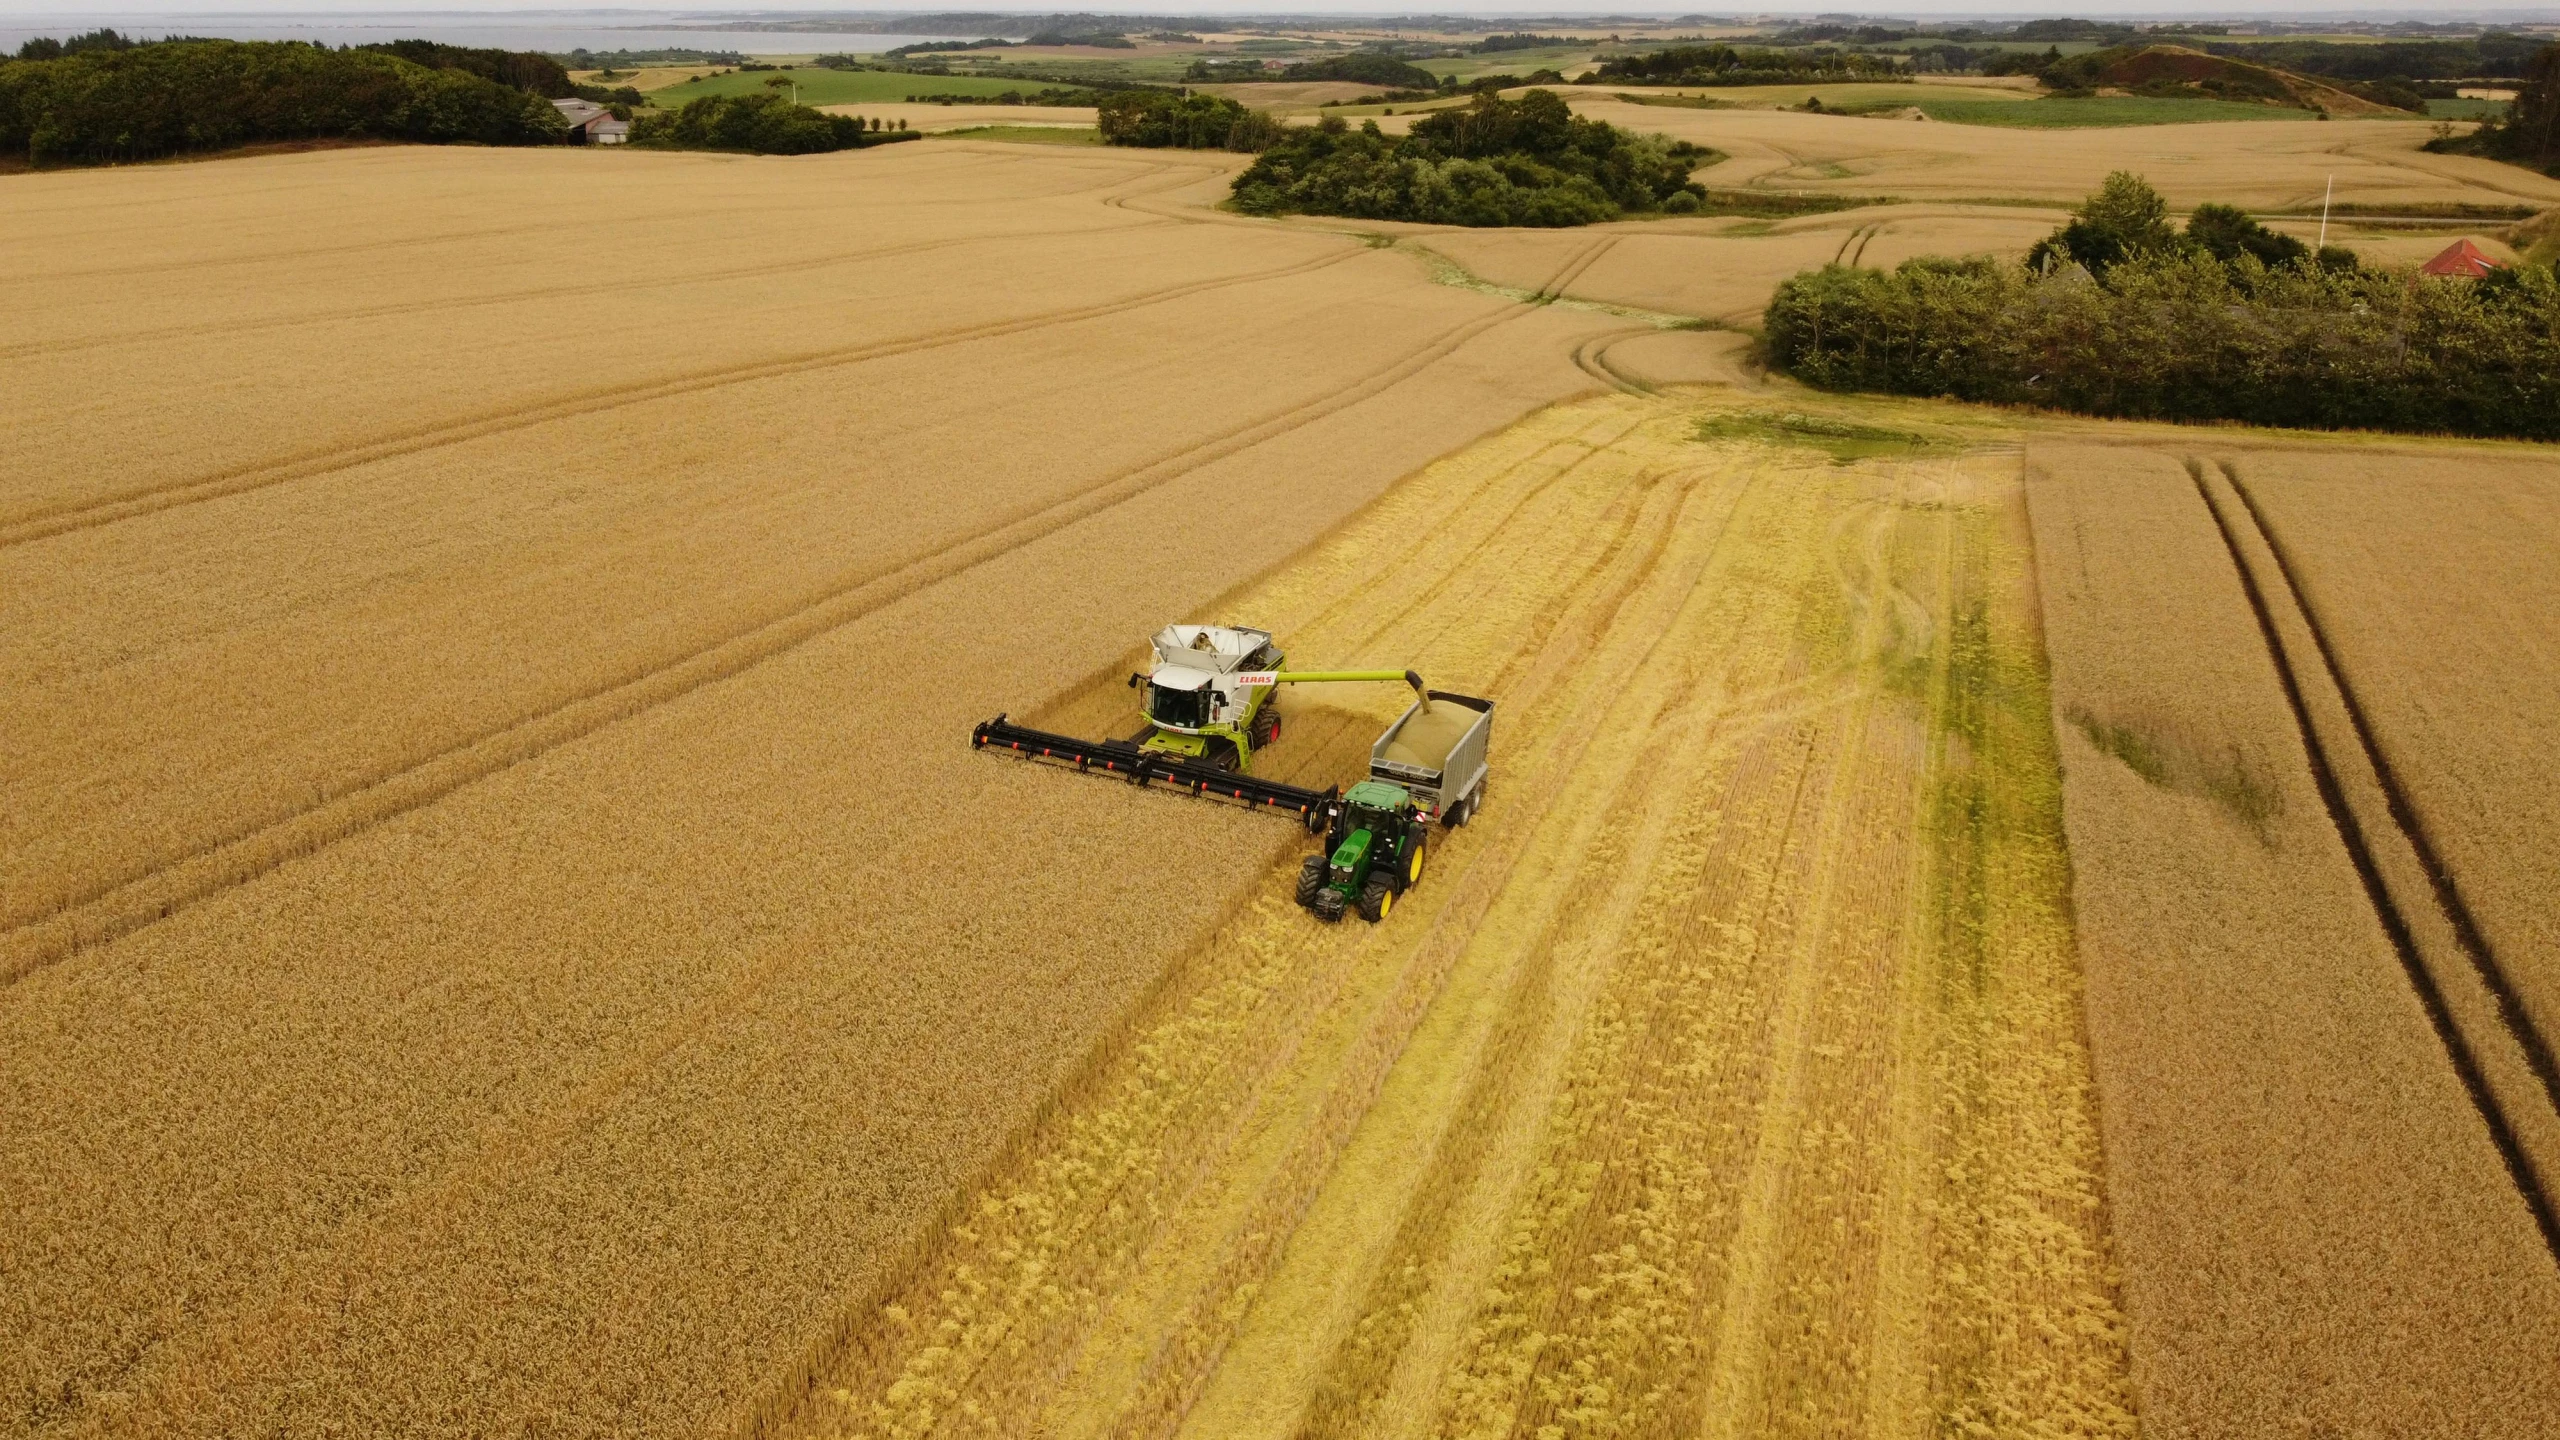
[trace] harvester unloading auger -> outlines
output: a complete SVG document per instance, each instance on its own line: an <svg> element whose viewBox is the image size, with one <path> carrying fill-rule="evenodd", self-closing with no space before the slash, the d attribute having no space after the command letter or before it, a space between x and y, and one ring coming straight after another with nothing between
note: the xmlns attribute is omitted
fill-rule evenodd
<svg viewBox="0 0 2560 1440"><path fill-rule="evenodd" d="M1244 627L1172 624L1154 637L1151 670L1129 676L1148 723L1125 740L1088 741L1013 725L1002 715L974 727L972 743L1115 776L1143 786L1159 782L1195 795L1290 813L1327 838L1325 852L1305 858L1297 888L1298 901L1328 921L1353 908L1375 922L1422 876L1429 824L1462 825L1482 803L1493 701L1428 689L1414 670L1291 671L1268 631ZM1369 776L1348 788L1311 789L1251 775L1254 757L1279 739L1282 720L1273 701L1280 684L1398 682L1411 686L1417 698L1372 746Z"/></svg>

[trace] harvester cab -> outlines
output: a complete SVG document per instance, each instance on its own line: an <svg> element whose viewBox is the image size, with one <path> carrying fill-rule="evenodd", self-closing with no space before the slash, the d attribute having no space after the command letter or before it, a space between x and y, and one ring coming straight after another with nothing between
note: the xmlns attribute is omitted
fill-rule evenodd
<svg viewBox="0 0 2560 1440"><path fill-rule="evenodd" d="M1131 674L1128 684L1141 690L1141 706L1149 727L1135 738L1143 750L1227 770L1248 770L1253 752L1279 738L1280 715L1270 701L1284 657L1267 631L1242 627L1179 624L1167 626L1153 638L1153 662L1148 672Z"/></svg>
<svg viewBox="0 0 2560 1440"><path fill-rule="evenodd" d="M1370 779L1355 784L1346 792L1326 832L1326 852L1304 858L1296 889L1296 901L1327 921L1338 921L1352 907L1373 924L1384 919L1400 896L1423 876L1429 824L1409 790L1395 784Z"/></svg>

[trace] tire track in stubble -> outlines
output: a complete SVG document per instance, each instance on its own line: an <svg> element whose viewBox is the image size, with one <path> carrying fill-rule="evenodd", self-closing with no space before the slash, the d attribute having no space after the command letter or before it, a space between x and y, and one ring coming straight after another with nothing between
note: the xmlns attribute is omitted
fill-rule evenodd
<svg viewBox="0 0 2560 1440"><path fill-rule="evenodd" d="M2452 1067L2480 1117L2519 1196L2531 1214L2547 1250L2560 1259L2560 1221L2485 1068L2477 1043L2456 1020L2443 988L2420 949L2411 921L2391 892L2364 824L2346 795L2337 766L2319 736L2300 671L2284 642L2275 607L2248 559L2240 536L2243 521L2273 550L2272 542L2244 507L2226 507L2207 480L2201 463L2191 460L2185 466L2229 556L2292 716L2314 785L2373 911ZM2333 672L2324 672L2344 696L2344 680ZM2237 519L2227 509L2241 509Z"/></svg>
<svg viewBox="0 0 2560 1440"><path fill-rule="evenodd" d="M1637 326L1610 332L1584 341L1573 351L1572 360L1576 366L1603 384L1628 395L1649 396L1657 393L1654 387L1627 376L1607 363L1606 354L1617 342L1642 334L1655 333L1656 326Z"/></svg>
<svg viewBox="0 0 2560 1440"><path fill-rule="evenodd" d="M1185 283L1132 297L999 320L931 334L819 350L781 358L713 368L686 375L607 386L559 399L401 431L374 441L218 471L198 478L140 488L102 499L34 510L0 525L0 549L157 512L571 418L669 398L1101 318L1218 289L1287 278L1347 261L1362 252L1352 250L1262 271Z"/></svg>
<svg viewBox="0 0 2560 1440"><path fill-rule="evenodd" d="M1540 292L1540 299L1550 301L1561 298L1566 287L1575 282L1601 257L1615 246L1619 237L1612 235L1604 235L1576 253Z"/></svg>
<svg viewBox="0 0 2560 1440"><path fill-rule="evenodd" d="M1187 1414L1235 1333L1241 1311L1230 1302L1253 1294L1279 1263L1282 1247L1304 1218L1356 1125L1374 1105L1396 1061L1545 824L1603 733L1606 706L1594 706L1539 732L1549 735L1545 772L1513 800L1505 829L1470 864L1411 952L1403 973L1341 1065L1315 1117L1277 1170L1281 1182L1266 1192L1235 1229L1239 1238L1216 1280L1194 1298L1181 1322L1171 1324L1139 1374L1135 1403L1123 1411L1123 1433L1168 1436ZM1533 708L1561 686L1560 674L1602 647L1627 601L1656 578L1675 525L1658 528L1635 576L1598 598L1590 614L1577 619L1575 640L1541 653L1524 682ZM1692 595L1720 548L1734 511L1729 505L1705 556L1685 567L1677 591ZM1671 636L1668 627L1641 645L1627 673L1642 673Z"/></svg>
<svg viewBox="0 0 2560 1440"><path fill-rule="evenodd" d="M1078 522L1164 486L1194 470L1307 425L1388 390L1523 310L1515 304L1451 327L1407 355L1307 401L1237 427L957 540L842 581L792 608L681 655L605 681L569 699L352 784L276 819L260 822L95 887L53 910L0 933L0 988L85 949L125 935L501 771L718 682L930 587L987 564Z"/></svg>

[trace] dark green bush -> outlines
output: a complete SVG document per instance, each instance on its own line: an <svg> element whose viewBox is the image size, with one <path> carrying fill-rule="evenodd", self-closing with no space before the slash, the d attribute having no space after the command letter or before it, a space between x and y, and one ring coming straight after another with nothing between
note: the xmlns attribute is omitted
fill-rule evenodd
<svg viewBox="0 0 2560 1440"><path fill-rule="evenodd" d="M1833 265L1782 283L1764 315L1774 362L1815 386L2046 406L2107 416L2560 439L2560 281L2539 267L2472 282L2296 261L2270 267L2245 250L2228 263L2201 248L2134 256L2096 277L2076 265L2038 271L1985 258L1912 260L1890 272Z"/></svg>
<svg viewBox="0 0 2560 1440"><path fill-rule="evenodd" d="M108 163L227 148L255 142L323 138L369 138L527 145L558 140L566 124L548 101L460 69L431 69L377 51L333 51L300 43L199 40L76 52L58 59L0 64L0 150L23 155L34 165Z"/></svg>
<svg viewBox="0 0 2560 1440"><path fill-rule="evenodd" d="M1312 129L1292 129L1233 183L1234 205L1250 214L1310 213L1481 226L1572 226L1615 218L1625 212L1656 212L1675 194L1699 195L1686 176L1704 153L1573 115L1561 97L1534 89L1514 102L1482 93L1467 107L1437 111L1418 120L1405 138L1385 137L1373 123L1353 132L1339 117L1329 117Z"/></svg>
<svg viewBox="0 0 2560 1440"><path fill-rule="evenodd" d="M628 143L649 148L734 151L778 155L821 153L919 137L912 131L874 132L859 118L828 114L773 93L697 97L673 113L643 115L634 120Z"/></svg>

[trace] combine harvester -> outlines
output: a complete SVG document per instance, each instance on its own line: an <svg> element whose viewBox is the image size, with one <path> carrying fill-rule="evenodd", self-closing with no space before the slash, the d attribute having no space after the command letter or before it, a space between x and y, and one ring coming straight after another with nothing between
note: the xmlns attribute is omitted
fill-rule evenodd
<svg viewBox="0 0 2560 1440"><path fill-rule="evenodd" d="M1423 875L1428 828L1433 819L1452 827L1466 823L1482 802L1493 701L1427 689L1416 671L1290 671L1267 630L1227 626L1171 625L1154 637L1152 669L1129 677L1148 723L1125 740L1088 741L1012 725L1003 714L974 728L972 743L1127 779L1140 787L1160 782L1198 796L1288 812L1326 839L1326 850L1305 859L1297 886L1297 901L1330 922L1354 907L1374 923ZM1253 776L1254 757L1279 739L1282 720L1273 702L1280 684L1402 682L1417 698L1372 745L1369 777L1349 787L1316 790Z"/></svg>

